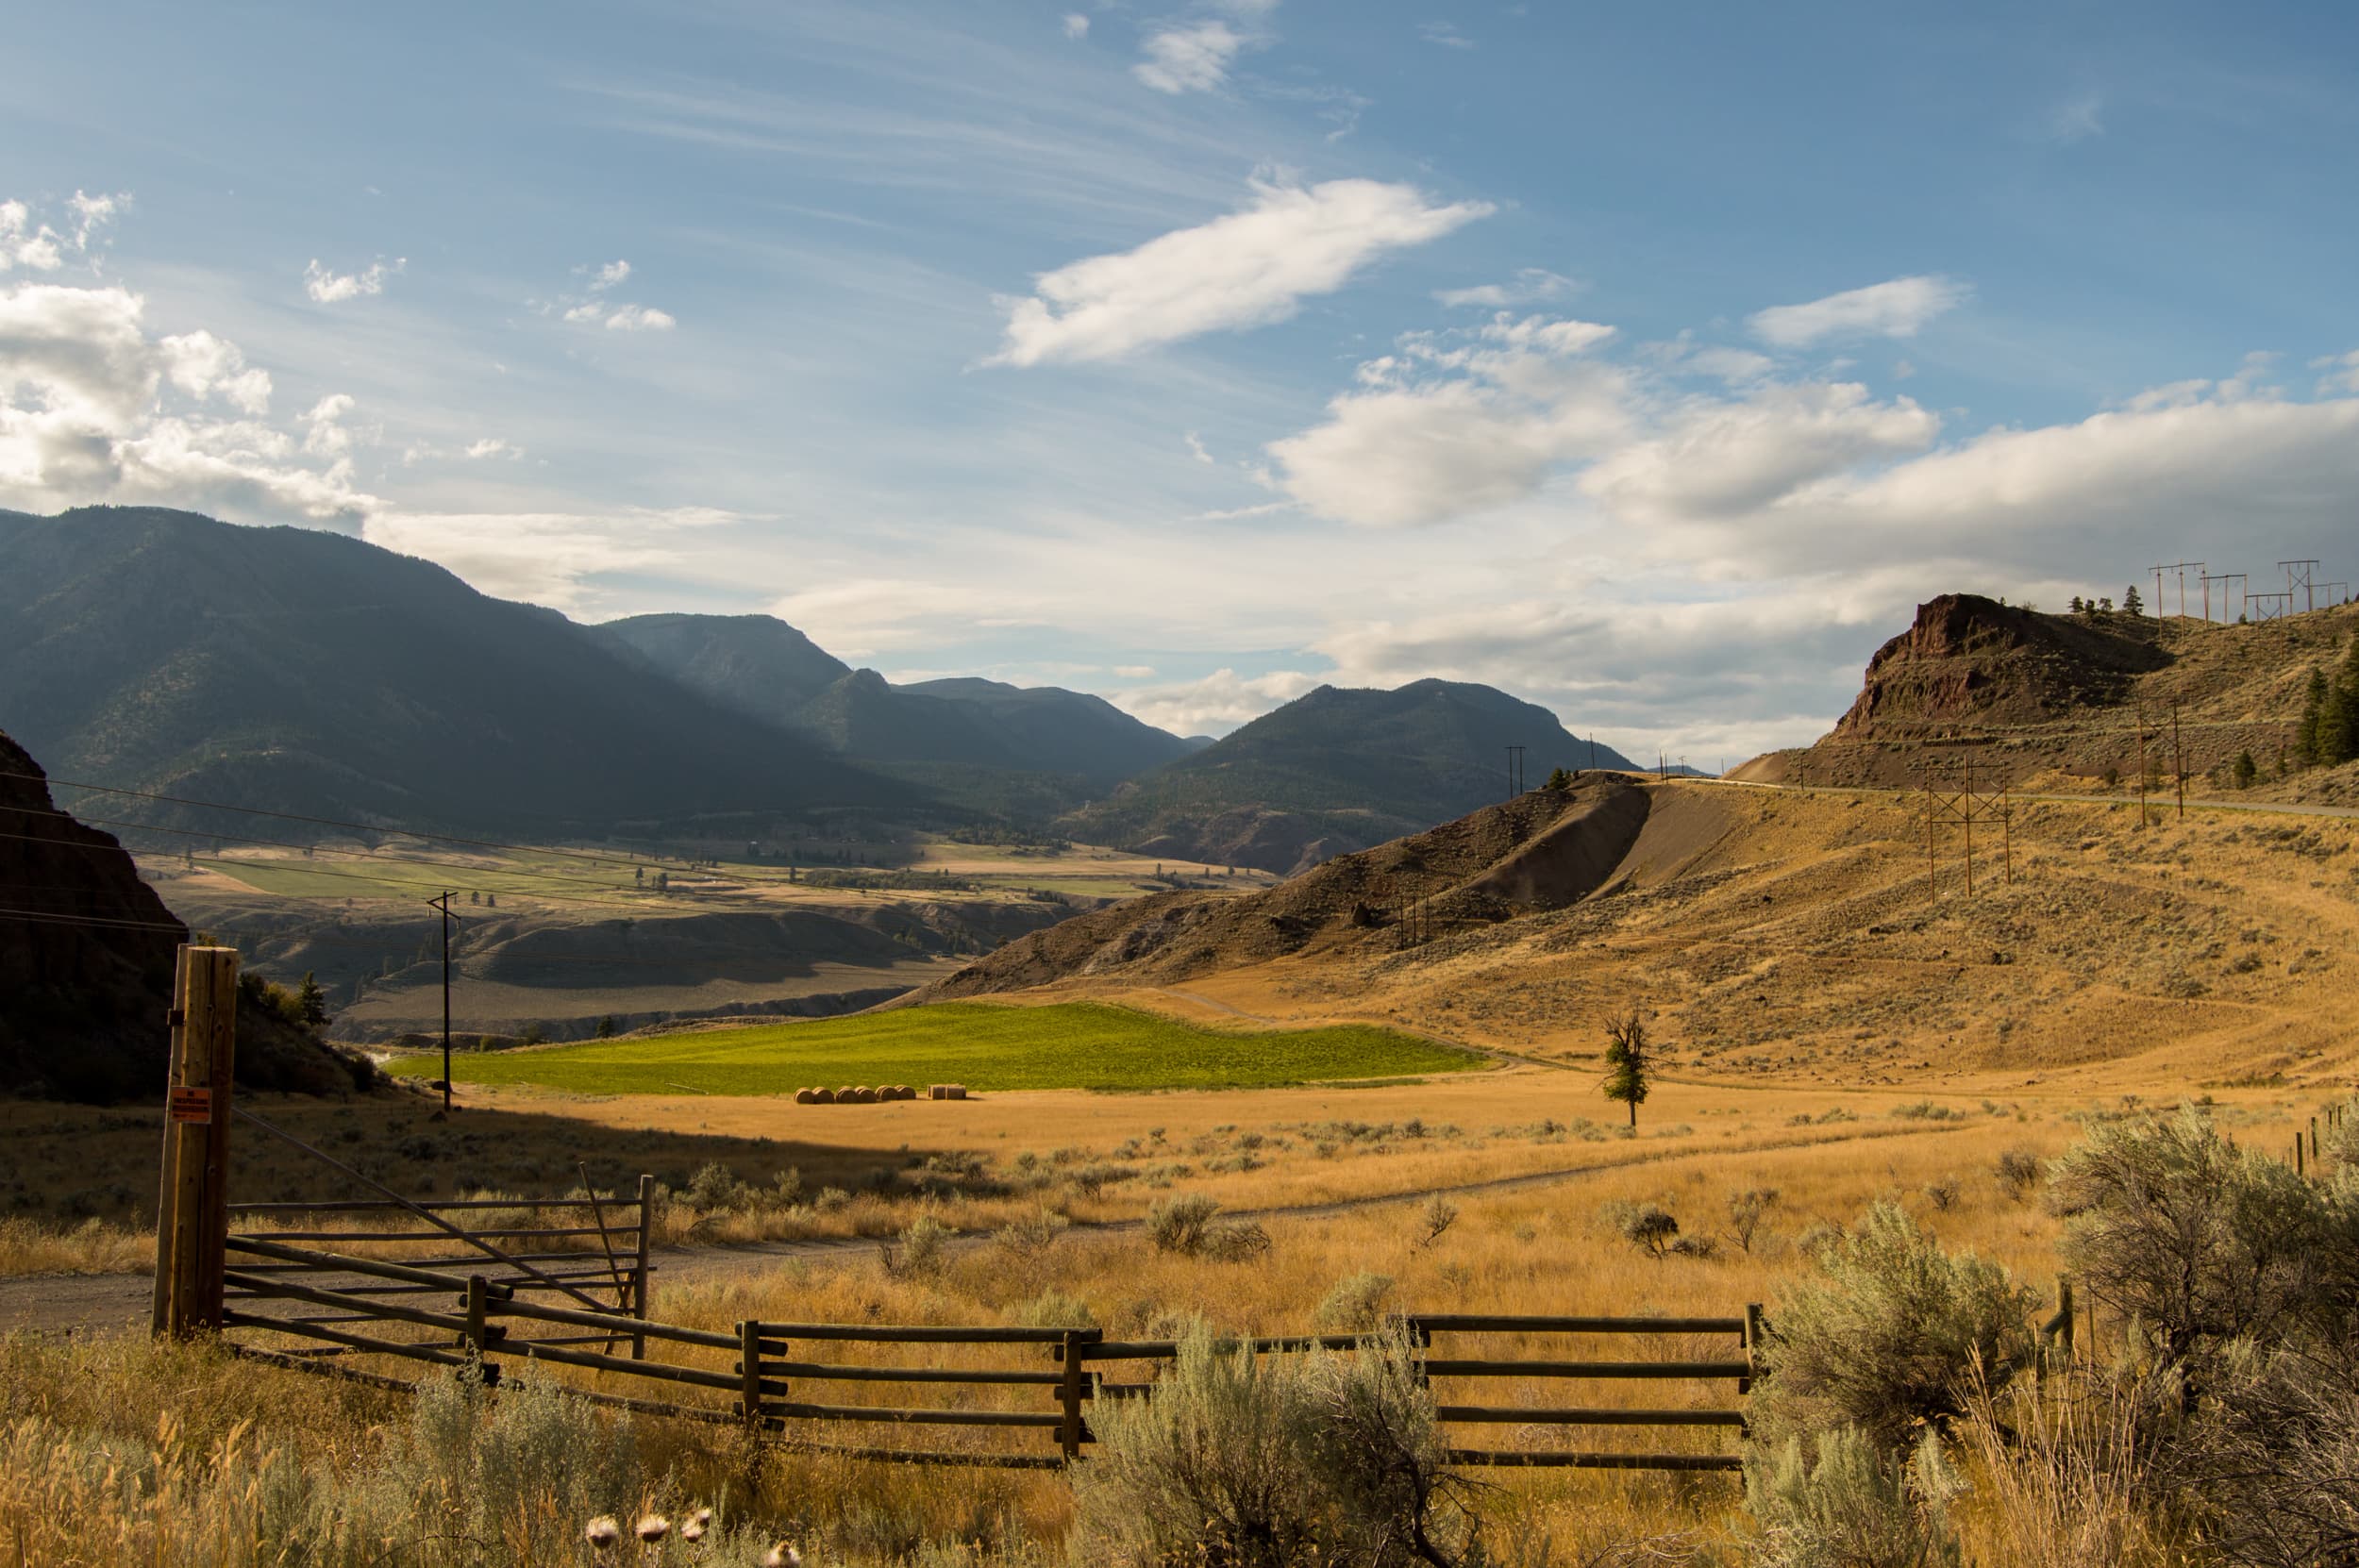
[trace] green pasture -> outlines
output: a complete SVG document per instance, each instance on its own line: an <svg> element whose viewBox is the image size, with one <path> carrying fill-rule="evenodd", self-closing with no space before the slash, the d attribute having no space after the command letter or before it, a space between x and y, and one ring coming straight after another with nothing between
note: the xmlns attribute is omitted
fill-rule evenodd
<svg viewBox="0 0 2359 1568"><path fill-rule="evenodd" d="M980 1091L1068 1088L1129 1091L1191 1088L1236 1088L1464 1071L1485 1064L1483 1056L1387 1029L1358 1025L1291 1030L1212 1030L1122 1008L1086 1002L1023 1008L950 1003L868 1015L702 1033L461 1056L453 1062L459 1082L534 1085L592 1093L672 1093L683 1089L730 1095L785 1094L800 1087L961 1082ZM392 1072L429 1077L440 1069L440 1056L395 1059Z"/></svg>

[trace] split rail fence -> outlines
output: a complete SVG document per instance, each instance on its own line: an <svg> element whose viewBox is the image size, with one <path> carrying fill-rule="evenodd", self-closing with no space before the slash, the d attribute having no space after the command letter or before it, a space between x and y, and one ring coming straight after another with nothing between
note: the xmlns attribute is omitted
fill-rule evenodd
<svg viewBox="0 0 2359 1568"><path fill-rule="evenodd" d="M1022 1468L1057 1468L1096 1440L1088 1417L1098 1402L1146 1395L1180 1352L1173 1340L1112 1340L1099 1329L742 1321L727 1332L661 1322L649 1313L654 1182L642 1175L633 1200L578 1196L413 1201L231 1102L237 955L232 949L184 947L173 1015L173 1076L167 1116L154 1326L159 1334L220 1333L239 1355L399 1389L414 1389L386 1370L403 1361L477 1371L488 1385L562 1367L567 1391L610 1407L784 1434L807 1447L894 1461ZM1714 1436L1744 1433L1744 1409L1763 1333L1758 1306L1733 1316L1684 1318L1414 1313L1399 1318L1447 1430L1514 1428L1507 1442L1452 1447L1457 1464L1707 1471L1739 1469L1740 1457ZM294 1145L373 1195L342 1201L228 1202L232 1122ZM1651 1449L1607 1452L1565 1446L1561 1435L1598 1427L1656 1433ZM1369 1343L1364 1334L1255 1339L1254 1354L1349 1351ZM1636 1383L1650 1391L1646 1405L1572 1401L1562 1390ZM1619 1341L1616 1354L1532 1353L1532 1341ZM961 1432L926 1449L908 1443L912 1427Z"/></svg>

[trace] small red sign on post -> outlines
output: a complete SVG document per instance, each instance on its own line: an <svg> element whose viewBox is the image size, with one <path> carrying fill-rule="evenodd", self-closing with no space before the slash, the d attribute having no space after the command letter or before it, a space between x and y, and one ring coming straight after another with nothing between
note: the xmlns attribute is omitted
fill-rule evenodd
<svg viewBox="0 0 2359 1568"><path fill-rule="evenodd" d="M176 1086L171 1090L169 1099L169 1117L172 1122L187 1124L208 1124L213 1119L213 1091L206 1087Z"/></svg>

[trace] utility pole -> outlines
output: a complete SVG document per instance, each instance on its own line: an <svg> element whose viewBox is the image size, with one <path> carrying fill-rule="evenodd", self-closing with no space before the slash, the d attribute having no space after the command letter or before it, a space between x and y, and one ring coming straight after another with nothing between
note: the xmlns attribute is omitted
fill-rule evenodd
<svg viewBox="0 0 2359 1568"><path fill-rule="evenodd" d="M443 1110L452 1109L450 1000L450 933L454 916L450 909L450 901L456 893L446 890L439 898L427 901L430 907L438 909L442 913L443 1066Z"/></svg>
<svg viewBox="0 0 2359 1568"><path fill-rule="evenodd" d="M1962 807L1962 818L1964 826L1965 889L1966 894L1970 899L1972 892L1972 841L1971 832L1974 801L1970 752L1965 759L1965 787Z"/></svg>
<svg viewBox="0 0 2359 1568"><path fill-rule="evenodd" d="M2184 818L2184 788L2185 775L2181 730L2181 703L2174 699L2172 714L2174 771L2177 801L2177 817L2183 823Z"/></svg>
<svg viewBox="0 0 2359 1568"><path fill-rule="evenodd" d="M1591 771L1595 771L1597 767L1597 744L1593 730L1592 734L1588 739L1589 764Z"/></svg>
<svg viewBox="0 0 2359 1568"><path fill-rule="evenodd" d="M1508 763L1508 792L1510 800L1525 792L1525 780L1523 758L1527 748L1523 745L1510 744L1505 747Z"/></svg>
<svg viewBox="0 0 2359 1568"><path fill-rule="evenodd" d="M2137 828L2142 831L2147 826L2146 754L2146 742L2142 710L2136 718L2137 742L2137 792L2138 810Z"/></svg>
<svg viewBox="0 0 2359 1568"><path fill-rule="evenodd" d="M2002 784L1999 813L2002 829L2002 862L2004 885L2012 887L2011 831L2011 803L2008 798L2009 785Z"/></svg>

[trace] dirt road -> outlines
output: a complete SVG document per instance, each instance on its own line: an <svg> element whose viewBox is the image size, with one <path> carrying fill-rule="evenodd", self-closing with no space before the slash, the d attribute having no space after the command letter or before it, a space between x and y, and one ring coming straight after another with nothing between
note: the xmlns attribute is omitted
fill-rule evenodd
<svg viewBox="0 0 2359 1568"><path fill-rule="evenodd" d="M152 1309L152 1276L142 1274L21 1276L0 1279L0 1334L22 1331L50 1334L106 1333L148 1323ZM1566 1182L1637 1165L1704 1157L1693 1149L1654 1152L1471 1182L1319 1203L1226 1210L1230 1218L1265 1222L1322 1219L1371 1209L1425 1202L1437 1195L1453 1198L1505 1193ZM875 1238L828 1238L725 1246L663 1247L653 1254L657 1292L749 1275L792 1259L854 1259L871 1253L878 1243ZM1964 1128L1961 1125L1775 1136L1748 1146L1752 1149L1786 1148L1904 1137L1940 1137ZM1143 1219L1077 1223L1068 1233L1077 1238L1128 1234L1143 1227ZM958 1251L989 1244L990 1237L974 1233L952 1242Z"/></svg>

